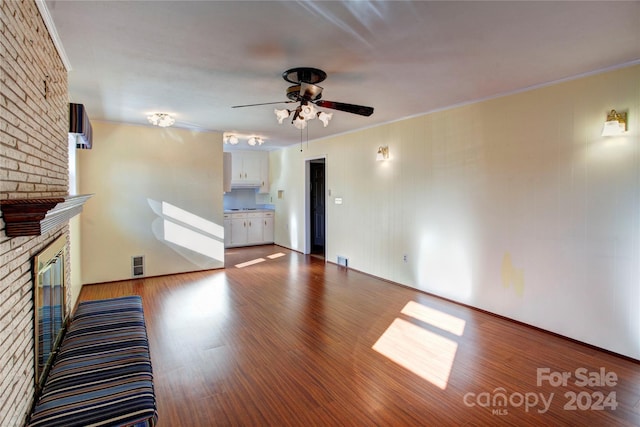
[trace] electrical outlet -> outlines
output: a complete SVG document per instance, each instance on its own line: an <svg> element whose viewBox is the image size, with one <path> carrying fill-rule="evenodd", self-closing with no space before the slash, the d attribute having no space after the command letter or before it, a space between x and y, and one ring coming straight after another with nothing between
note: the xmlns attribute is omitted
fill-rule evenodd
<svg viewBox="0 0 640 427"><path fill-rule="evenodd" d="M408 256L409 255L405 254L403 256L403 261L404 263L408 263Z"/></svg>

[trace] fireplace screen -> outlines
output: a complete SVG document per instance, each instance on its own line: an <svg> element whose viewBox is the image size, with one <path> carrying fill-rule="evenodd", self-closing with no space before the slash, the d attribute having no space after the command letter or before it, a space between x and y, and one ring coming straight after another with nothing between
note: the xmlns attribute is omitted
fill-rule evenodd
<svg viewBox="0 0 640 427"><path fill-rule="evenodd" d="M38 387L42 386L63 335L66 322L65 285L65 264L67 240L64 234L36 256L34 262L35 288L35 379Z"/></svg>

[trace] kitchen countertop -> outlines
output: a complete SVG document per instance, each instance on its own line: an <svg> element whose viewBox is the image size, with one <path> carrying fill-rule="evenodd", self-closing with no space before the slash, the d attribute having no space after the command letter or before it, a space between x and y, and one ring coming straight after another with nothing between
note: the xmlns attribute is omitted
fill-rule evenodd
<svg viewBox="0 0 640 427"><path fill-rule="evenodd" d="M224 210L224 214L241 213L262 212L274 212L274 209L258 208L252 208L250 209L228 209Z"/></svg>

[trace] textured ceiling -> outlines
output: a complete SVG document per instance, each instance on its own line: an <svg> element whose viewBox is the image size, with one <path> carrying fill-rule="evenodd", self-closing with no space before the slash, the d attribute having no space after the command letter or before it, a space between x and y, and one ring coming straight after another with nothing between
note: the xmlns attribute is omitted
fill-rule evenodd
<svg viewBox="0 0 640 427"><path fill-rule="evenodd" d="M301 138L312 140L372 126L589 73L640 61L640 2L534 2L318 1L45 1L70 64L69 87L71 101L84 104L91 119L148 125L146 115L152 112L174 113L177 127L204 130L234 132L242 136L259 135L267 141L262 149L271 149L299 142ZM375 107L374 115L367 117L336 111L327 129L315 119L302 134L288 122L278 126L273 110L277 105L232 109L233 105L287 100L285 90L290 85L281 78L283 70L300 66L317 67L327 72L322 99Z"/></svg>

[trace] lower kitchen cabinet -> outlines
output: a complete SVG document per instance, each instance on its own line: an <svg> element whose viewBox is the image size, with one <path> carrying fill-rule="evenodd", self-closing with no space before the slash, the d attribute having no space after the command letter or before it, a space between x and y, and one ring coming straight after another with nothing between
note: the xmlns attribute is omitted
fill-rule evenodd
<svg viewBox="0 0 640 427"><path fill-rule="evenodd" d="M233 247L266 244L270 244L274 242L274 217L272 211L258 211L252 212L224 213L225 247Z"/></svg>
<svg viewBox="0 0 640 427"><path fill-rule="evenodd" d="M247 213L247 244L252 245L265 243L263 237L262 213L257 212L253 213Z"/></svg>
<svg viewBox="0 0 640 427"><path fill-rule="evenodd" d="M231 214L229 214L225 213L224 216L223 220L224 230L224 246L228 248L231 244Z"/></svg>
<svg viewBox="0 0 640 427"><path fill-rule="evenodd" d="M264 215L262 219L264 224L263 231L263 239L265 242L272 243L274 242L274 212L264 212Z"/></svg>
<svg viewBox="0 0 640 427"><path fill-rule="evenodd" d="M233 246L237 246L246 245L248 241L248 236L247 219L246 214L232 214L231 222L230 235L230 244Z"/></svg>

